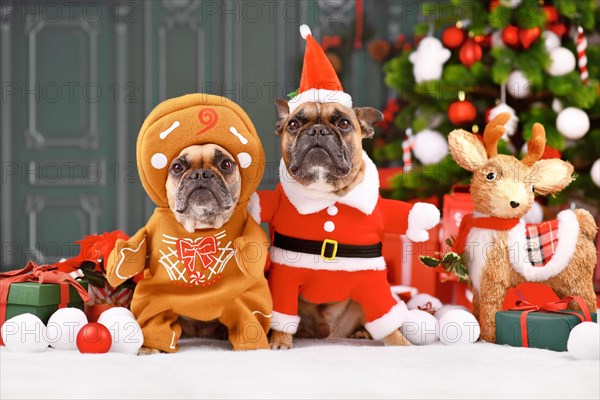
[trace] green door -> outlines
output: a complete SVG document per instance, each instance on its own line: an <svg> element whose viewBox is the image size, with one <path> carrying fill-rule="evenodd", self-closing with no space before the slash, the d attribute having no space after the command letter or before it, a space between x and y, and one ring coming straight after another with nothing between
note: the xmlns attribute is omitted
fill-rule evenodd
<svg viewBox="0 0 600 400"><path fill-rule="evenodd" d="M341 33L344 44L353 38L354 2L349 0L260 2L183 0L46 2L32 1L4 2L0 3L0 182L0 266L3 270L23 267L28 259L47 264L79 252L73 242L89 234L120 229L131 235L143 225L154 208L141 187L135 165L135 139L144 117L160 100L192 92L206 92L226 96L239 103L249 114L261 136L267 157L266 173L260 188L273 188L278 181L279 141L273 134L275 115L273 101L295 90L299 82L304 44L298 32L300 23L310 24L316 37ZM338 51L345 65L341 75L345 90L353 94L355 105L381 106L386 98L379 66L372 61L365 50L345 46ZM374 37L390 37L400 32L404 9L398 1L365 1L365 41Z"/></svg>

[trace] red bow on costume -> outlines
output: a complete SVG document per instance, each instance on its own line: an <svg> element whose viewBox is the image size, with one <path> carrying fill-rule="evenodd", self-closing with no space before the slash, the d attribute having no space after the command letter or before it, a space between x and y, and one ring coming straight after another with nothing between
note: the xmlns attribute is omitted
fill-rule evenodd
<svg viewBox="0 0 600 400"><path fill-rule="evenodd" d="M479 228L497 230L509 230L516 226L520 221L518 218L506 219L495 217L486 217L476 218L471 214L467 214L462 218L458 234L452 246L452 251L458 254L463 254L465 250L467 237L472 228Z"/></svg>
<svg viewBox="0 0 600 400"><path fill-rule="evenodd" d="M524 300L517 300L516 307L510 308L510 310L518 311L522 311L520 318L520 323L522 338L522 343L523 347L529 347L528 340L527 317L530 312L545 311L573 315L578 317L581 322L587 321L588 322L592 321L591 313L584 300L578 296L567 296L560 300L546 303L547 304L538 305L530 303ZM583 315L576 312L565 311L571 301L575 301L580 307L583 313Z"/></svg>
<svg viewBox="0 0 600 400"><path fill-rule="evenodd" d="M10 285L13 283L34 282L56 284L60 284L60 299L59 308L67 307L69 300L69 284L77 290L84 302L89 302L89 297L88 292L69 274L58 270L58 267L50 265L37 265L34 261L30 261L23 269L0 273L0 326L6 321L6 309Z"/></svg>
<svg viewBox="0 0 600 400"><path fill-rule="evenodd" d="M216 261L213 255L217 252L217 242L214 236L203 237L199 242L195 243L187 240L178 239L177 244L179 258L189 270L191 272L195 271L196 267L196 260L199 256L204 269L208 268Z"/></svg>

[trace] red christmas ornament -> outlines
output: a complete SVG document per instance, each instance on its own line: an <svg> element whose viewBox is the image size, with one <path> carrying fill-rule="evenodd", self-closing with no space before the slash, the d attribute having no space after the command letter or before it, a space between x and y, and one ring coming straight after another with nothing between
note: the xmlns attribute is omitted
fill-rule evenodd
<svg viewBox="0 0 600 400"><path fill-rule="evenodd" d="M459 54L460 61L467 67L471 67L477 61L481 60L482 56L482 50L481 46L471 39L468 39L461 47Z"/></svg>
<svg viewBox="0 0 600 400"><path fill-rule="evenodd" d="M493 11L494 9L500 5L500 4L499 0L491 0L489 4L489 11Z"/></svg>
<svg viewBox="0 0 600 400"><path fill-rule="evenodd" d="M515 26L509 25L503 31L501 37L503 41L506 45L510 47L515 48L519 46L519 28Z"/></svg>
<svg viewBox="0 0 600 400"><path fill-rule="evenodd" d="M492 40L492 36L488 34L489 35L479 35L474 37L474 41L478 44L483 48L489 48L491 45Z"/></svg>
<svg viewBox="0 0 600 400"><path fill-rule="evenodd" d="M567 30L566 26L564 24L560 23L555 23L557 24L551 24L546 28L550 30L560 37L564 36L566 34Z"/></svg>
<svg viewBox="0 0 600 400"><path fill-rule="evenodd" d="M549 5L545 5L544 7L543 5L543 10L546 16L546 23L553 23L557 22L558 18L558 13L557 11L553 6Z"/></svg>
<svg viewBox="0 0 600 400"><path fill-rule="evenodd" d="M528 49L539 37L541 33L541 29L538 27L527 29L520 29L518 33L519 39L524 49Z"/></svg>
<svg viewBox="0 0 600 400"><path fill-rule="evenodd" d="M464 41L465 37L465 32L461 29L455 26L450 26L443 32L442 37L442 42L447 48L454 49L458 48Z"/></svg>
<svg viewBox="0 0 600 400"><path fill-rule="evenodd" d="M453 125L462 125L470 123L476 118L477 112L476 108L471 102L467 101L456 101L451 104L448 109L448 117L450 121Z"/></svg>
<svg viewBox="0 0 600 400"><path fill-rule="evenodd" d="M106 353L110 350L112 343L112 337L108 328L101 324L92 322L85 325L79 332L76 339L77 349L82 353L93 353L97 354Z"/></svg>

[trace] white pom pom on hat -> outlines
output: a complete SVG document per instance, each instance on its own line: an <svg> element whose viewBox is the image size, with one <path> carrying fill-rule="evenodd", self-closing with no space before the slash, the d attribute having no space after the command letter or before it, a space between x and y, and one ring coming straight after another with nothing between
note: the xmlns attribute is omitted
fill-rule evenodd
<svg viewBox="0 0 600 400"><path fill-rule="evenodd" d="M300 33L302 38L306 40L307 36L312 35L311 30L309 26L305 24L302 24L300 27Z"/></svg>

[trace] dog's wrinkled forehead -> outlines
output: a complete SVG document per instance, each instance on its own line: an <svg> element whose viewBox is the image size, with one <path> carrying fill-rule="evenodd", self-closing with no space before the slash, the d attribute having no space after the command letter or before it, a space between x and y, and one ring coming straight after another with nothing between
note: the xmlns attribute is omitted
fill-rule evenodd
<svg viewBox="0 0 600 400"><path fill-rule="evenodd" d="M334 121L342 117L351 118L355 118L355 115L353 111L341 105L334 103L305 103L297 109L293 116L294 118L298 119L301 123L312 122L325 123Z"/></svg>

